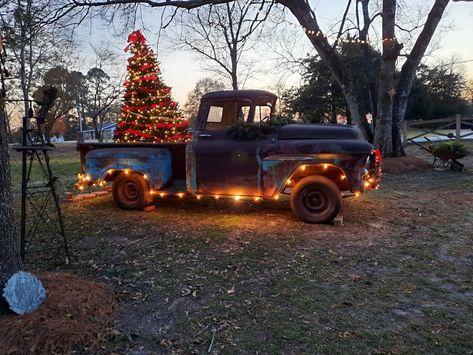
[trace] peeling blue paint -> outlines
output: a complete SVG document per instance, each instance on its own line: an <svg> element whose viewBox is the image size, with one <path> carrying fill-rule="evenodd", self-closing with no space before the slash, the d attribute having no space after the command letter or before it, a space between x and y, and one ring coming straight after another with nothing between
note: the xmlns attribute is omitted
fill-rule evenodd
<svg viewBox="0 0 473 355"><path fill-rule="evenodd" d="M120 148L108 148L90 151L86 154L86 172L90 177L91 182L105 180L108 173L111 169L116 170L122 170L129 169L133 171L137 171L147 175L150 188L156 189L160 189L170 181L172 176L171 155L168 150L159 148L136 148L132 149Z"/></svg>

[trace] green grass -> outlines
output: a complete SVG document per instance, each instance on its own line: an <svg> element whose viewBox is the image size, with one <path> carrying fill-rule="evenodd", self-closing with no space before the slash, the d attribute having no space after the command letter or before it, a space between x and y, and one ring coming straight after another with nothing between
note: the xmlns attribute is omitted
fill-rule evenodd
<svg viewBox="0 0 473 355"><path fill-rule="evenodd" d="M76 175L81 171L80 162L77 157L67 157L65 158L55 158L51 159L51 168L54 176L59 177L59 191L62 192L66 190L71 190L77 180ZM15 160L10 163L12 185L14 194L21 191L22 164L21 160ZM41 181L43 178L43 171L38 164L37 161L34 161L31 176L31 181Z"/></svg>

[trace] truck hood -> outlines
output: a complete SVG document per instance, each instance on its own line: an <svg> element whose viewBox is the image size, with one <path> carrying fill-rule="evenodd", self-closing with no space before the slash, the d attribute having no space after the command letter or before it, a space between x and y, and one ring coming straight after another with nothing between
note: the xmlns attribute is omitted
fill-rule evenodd
<svg viewBox="0 0 473 355"><path fill-rule="evenodd" d="M315 139L339 139L360 140L364 140L363 134L358 127L345 125L325 124L290 124L280 127L278 137L281 140Z"/></svg>

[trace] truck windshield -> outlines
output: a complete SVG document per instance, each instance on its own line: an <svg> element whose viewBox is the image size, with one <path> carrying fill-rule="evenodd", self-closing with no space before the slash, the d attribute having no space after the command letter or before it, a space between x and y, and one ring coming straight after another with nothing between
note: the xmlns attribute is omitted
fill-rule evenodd
<svg viewBox="0 0 473 355"><path fill-rule="evenodd" d="M255 109L254 122L257 123L258 123L264 120L265 121L270 117L271 113L271 107L266 105L262 106L256 106Z"/></svg>

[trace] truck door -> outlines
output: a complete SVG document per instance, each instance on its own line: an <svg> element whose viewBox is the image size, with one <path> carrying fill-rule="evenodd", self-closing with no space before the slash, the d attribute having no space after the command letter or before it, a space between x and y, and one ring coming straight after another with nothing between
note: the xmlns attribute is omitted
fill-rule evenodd
<svg viewBox="0 0 473 355"><path fill-rule="evenodd" d="M194 161L195 167L194 173L195 189L196 193L224 195L261 196L260 183L261 160L259 156L259 148L270 143L268 138L249 140L240 140L232 138L228 135L228 127L237 120L244 120L254 113L249 111L254 109L249 102L227 102L213 102L205 108L204 115L206 119L196 131L188 151L193 157L187 157Z"/></svg>

